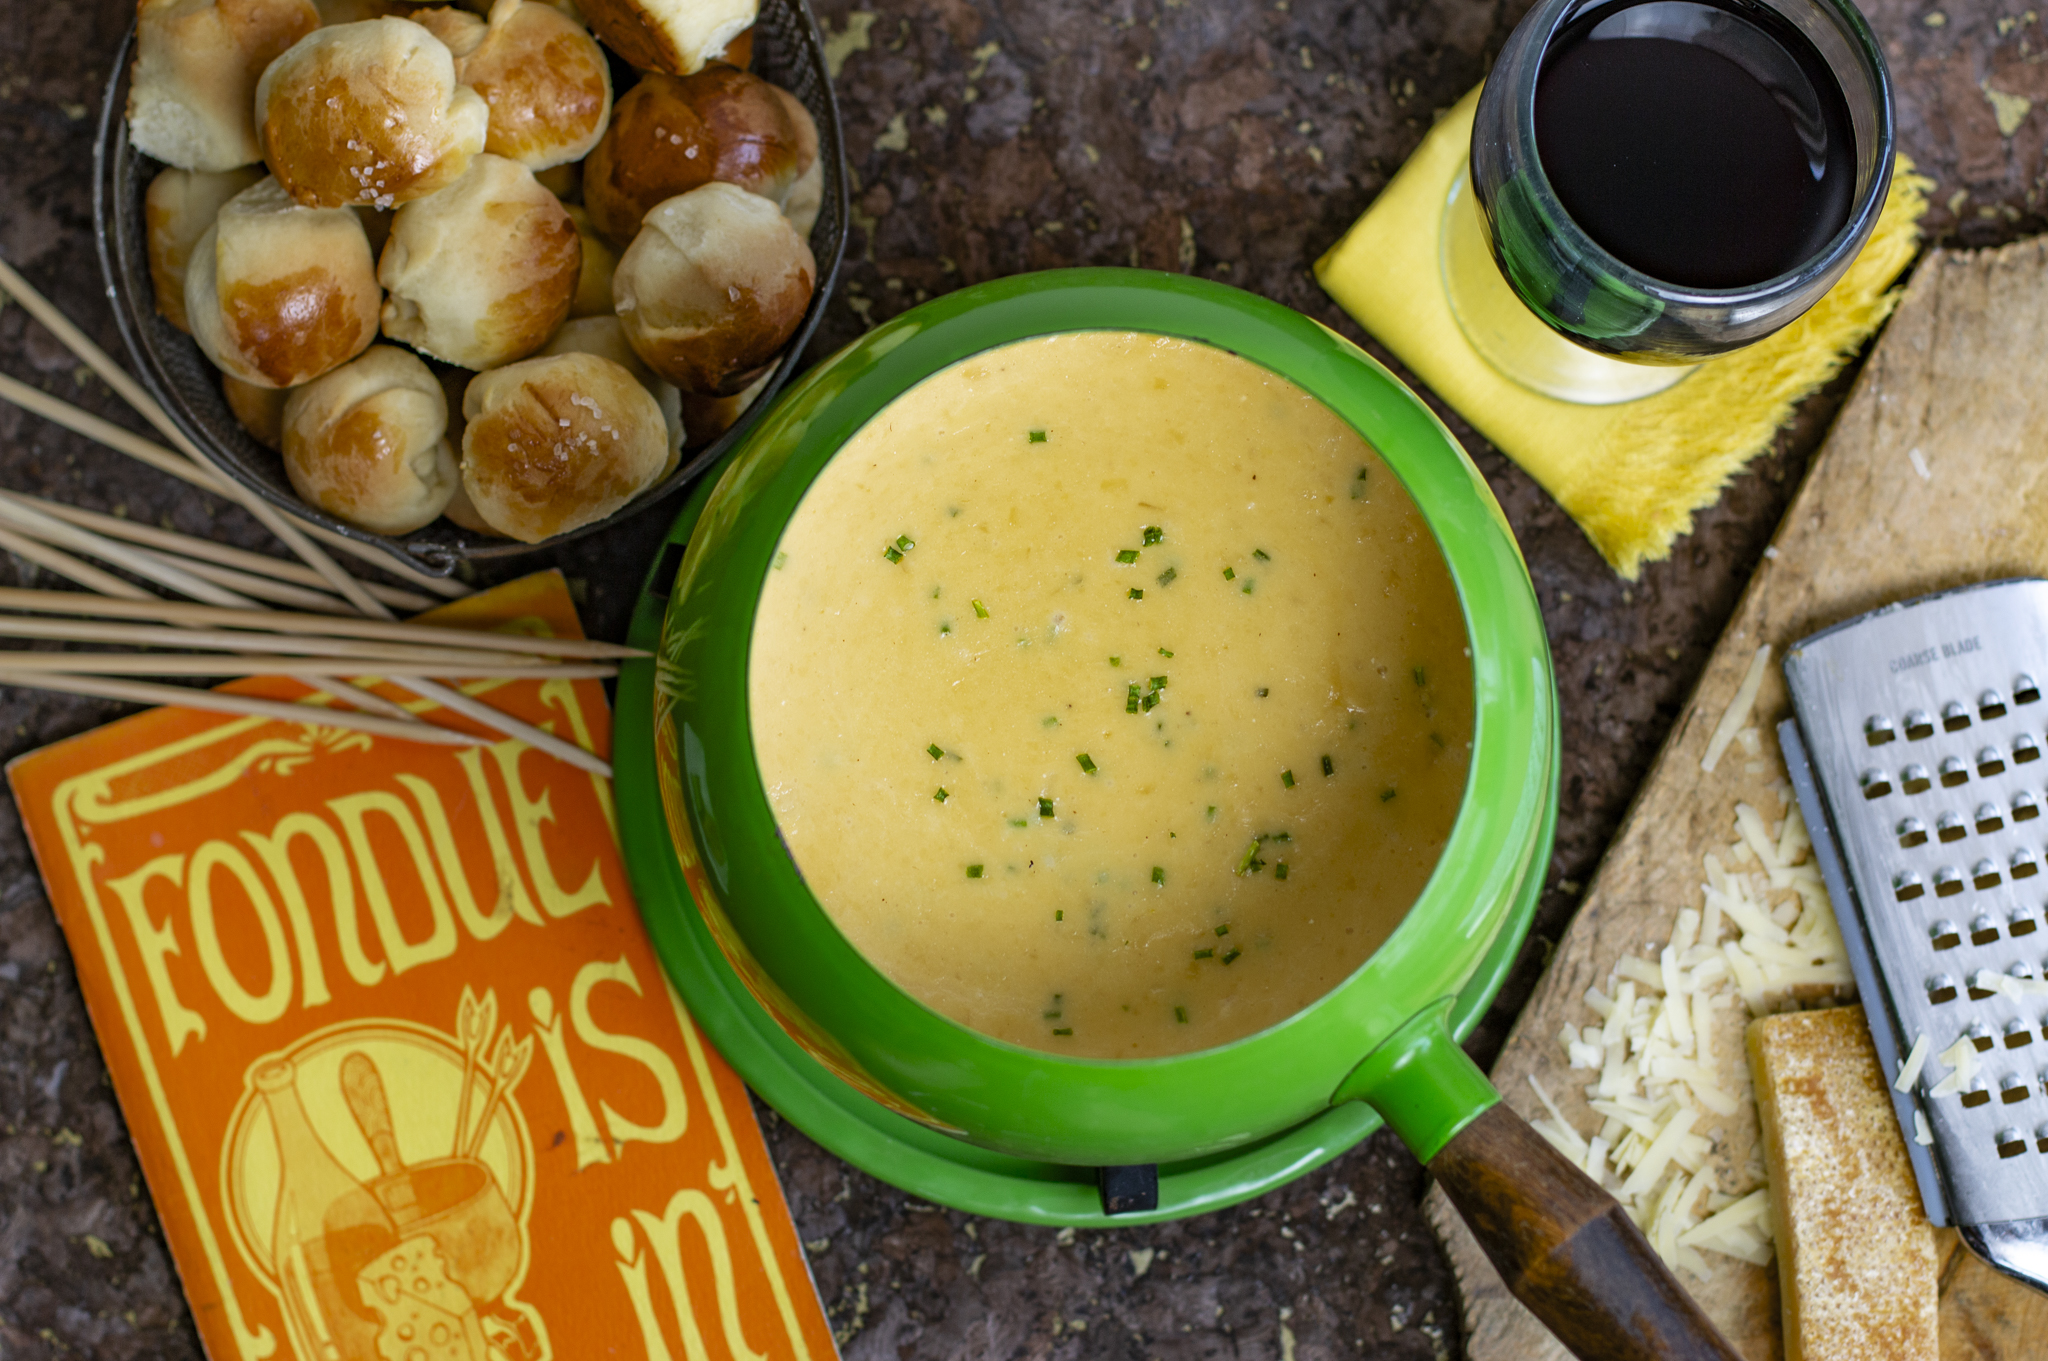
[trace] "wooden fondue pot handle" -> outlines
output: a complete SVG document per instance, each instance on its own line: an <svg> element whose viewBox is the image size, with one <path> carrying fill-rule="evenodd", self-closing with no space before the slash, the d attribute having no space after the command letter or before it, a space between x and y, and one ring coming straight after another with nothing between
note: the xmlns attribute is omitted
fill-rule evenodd
<svg viewBox="0 0 2048 1361"><path fill-rule="evenodd" d="M1504 1102L1496 1102L1456 1133L1427 1163L1512 1292L1582 1361L1741 1361L1741 1356L1721 1335L1664 1264L1618 1202L1555 1149Z"/></svg>

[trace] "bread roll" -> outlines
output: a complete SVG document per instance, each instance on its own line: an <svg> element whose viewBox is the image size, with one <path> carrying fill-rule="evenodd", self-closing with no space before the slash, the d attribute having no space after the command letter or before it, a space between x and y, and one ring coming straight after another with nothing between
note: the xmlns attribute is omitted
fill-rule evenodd
<svg viewBox="0 0 2048 1361"><path fill-rule="evenodd" d="M138 150L178 168L218 173L254 163L263 158L252 111L259 76L274 59L320 25L320 17L311 0L139 0L136 13L136 50L127 109L130 140Z"/></svg>
<svg viewBox="0 0 2048 1361"><path fill-rule="evenodd" d="M457 53L457 77L479 93L491 108L485 150L515 160L536 171L584 158L606 130L613 103L609 63L594 38L579 24L548 4L514 0L498 0L474 47Z"/></svg>
<svg viewBox="0 0 2048 1361"><path fill-rule="evenodd" d="M487 372L472 380L466 394L462 480L472 508L497 532L533 544L610 515L657 478L667 459L668 435L657 401L625 367L594 355L572 353L530 359Z"/></svg>
<svg viewBox="0 0 2048 1361"><path fill-rule="evenodd" d="M480 95L457 82L450 50L422 26L407 19L389 17L319 29L297 42L265 70L255 93L264 156L277 178L301 204L331 208L358 203L390 208L437 191L457 179L484 145L490 111Z"/></svg>
<svg viewBox="0 0 2048 1361"><path fill-rule="evenodd" d="M281 452L283 439L283 411L291 390L260 387L243 382L224 372L221 376L225 400L236 420L257 443L274 452Z"/></svg>
<svg viewBox="0 0 2048 1361"><path fill-rule="evenodd" d="M721 53L756 21L758 0L578 0L585 18L598 37L637 69L680 75L692 74Z"/></svg>
<svg viewBox="0 0 2048 1361"><path fill-rule="evenodd" d="M360 219L350 210L299 207L274 178L267 178L224 203L213 226L195 246L185 272L185 304L192 333L204 353L223 372L259 387L291 387L306 383L362 352L376 336L380 295L368 242Z"/></svg>
<svg viewBox="0 0 2048 1361"><path fill-rule="evenodd" d="M656 399L668 431L668 456L658 476L663 478L678 465L685 440L685 425L682 415L682 399L679 390L647 368L627 342L616 316L609 314L572 320L565 323L540 353L546 355L581 353L608 359L630 372Z"/></svg>
<svg viewBox="0 0 2048 1361"><path fill-rule="evenodd" d="M725 434L755 402L767 386L772 374L772 370L761 374L754 382L737 394L726 396L708 396L696 394L681 394L680 413L691 446L702 446Z"/></svg>
<svg viewBox="0 0 2048 1361"><path fill-rule="evenodd" d="M489 26L481 16L468 10L442 6L417 8L405 16L424 27L446 46L457 63L481 44ZM458 64L457 79L461 78Z"/></svg>
<svg viewBox="0 0 2048 1361"><path fill-rule="evenodd" d="M578 236L565 208L518 163L488 153L477 155L464 175L447 189L399 208L377 274L389 294L383 309L383 332L447 362L478 370L520 358L539 348L567 316L578 284L581 251Z"/></svg>
<svg viewBox="0 0 2048 1361"><path fill-rule="evenodd" d="M596 232L585 208L573 205L564 205L577 230L582 250L579 278L569 315L573 318L613 315L612 283L617 264L617 254Z"/></svg>
<svg viewBox="0 0 2048 1361"><path fill-rule="evenodd" d="M422 527L441 515L459 479L454 451L446 437L448 413L441 383L419 358L398 346L381 345L291 394L284 407L283 462L292 487L304 501L351 523L377 533L400 534Z"/></svg>
<svg viewBox="0 0 2048 1361"><path fill-rule="evenodd" d="M261 179L260 169L243 168L222 172L196 172L172 167L157 174L145 194L144 211L150 272L158 311L177 329L190 333L184 302L184 276L193 248L215 220L223 203Z"/></svg>
<svg viewBox="0 0 2048 1361"><path fill-rule="evenodd" d="M656 74L645 77L619 100L609 129L585 164L584 201L599 231L621 250L633 240L647 212L657 204L712 181L722 181L766 197L780 206L817 152L817 133L802 105L765 80L722 64L683 79Z"/></svg>
<svg viewBox="0 0 2048 1361"><path fill-rule="evenodd" d="M535 172L536 180L566 204L582 204L581 181L582 163L578 161L561 164Z"/></svg>
<svg viewBox="0 0 2048 1361"><path fill-rule="evenodd" d="M620 261L614 280L614 300L627 340L650 368L685 391L706 395L736 394L756 380L801 323L812 294L816 263L808 246L770 200L715 181L658 205Z"/></svg>

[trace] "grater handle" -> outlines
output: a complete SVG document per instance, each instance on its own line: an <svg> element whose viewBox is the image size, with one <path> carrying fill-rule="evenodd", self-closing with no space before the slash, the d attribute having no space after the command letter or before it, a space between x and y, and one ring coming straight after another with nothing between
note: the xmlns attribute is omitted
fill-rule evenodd
<svg viewBox="0 0 2048 1361"><path fill-rule="evenodd" d="M1502 1101L1471 1121L1427 1163L1514 1295L1581 1361L1741 1361L1741 1355L1721 1336L1617 1202L1561 1154Z"/></svg>

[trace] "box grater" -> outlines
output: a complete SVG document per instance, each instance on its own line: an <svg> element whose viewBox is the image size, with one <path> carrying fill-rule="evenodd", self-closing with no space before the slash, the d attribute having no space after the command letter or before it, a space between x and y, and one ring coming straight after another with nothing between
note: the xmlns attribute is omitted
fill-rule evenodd
<svg viewBox="0 0 2048 1361"><path fill-rule="evenodd" d="M2048 1289L2048 992L1998 987L1988 973L2036 981L2048 974L2048 876L2040 872L2048 853L2048 700L2048 580L2010 580L1962 588L1883 608L1809 637L1783 661L1796 716L1778 728L1782 749L1838 919L1884 1072L1894 1078L1919 1035L1930 1040L1929 1059L1912 1090L1891 1092L1928 1216L1938 1226L1954 1223L1973 1250L2005 1273ZM1963 1092L1935 1096L1931 1088L1951 1071L1934 1057L1968 1035L1980 1068ZM1916 1111L1924 1118L1932 1145L1916 1141Z"/></svg>

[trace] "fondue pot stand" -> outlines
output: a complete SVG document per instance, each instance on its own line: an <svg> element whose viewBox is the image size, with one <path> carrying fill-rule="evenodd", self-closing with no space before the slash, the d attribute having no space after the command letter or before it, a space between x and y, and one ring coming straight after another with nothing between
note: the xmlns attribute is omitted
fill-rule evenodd
<svg viewBox="0 0 2048 1361"><path fill-rule="evenodd" d="M652 568L629 637L658 657L626 667L619 680L615 760L622 840L645 923L691 1013L753 1088L803 1131L850 1162L923 1198L972 1212L1031 1222L1104 1226L1176 1217L1227 1206L1315 1169L1386 1123L1439 1177L1512 1287L1577 1353L1605 1358L1734 1357L1615 1202L1516 1117L1457 1043L1490 1003L1525 936L1544 873L1556 814L1558 723L1547 644L1532 585L1501 510L1454 438L1398 379L1329 329L1265 299L1199 279L1134 270L1082 269L1018 276L960 290L912 309L862 337L793 384L686 506ZM857 429L917 382L975 353L1034 336L1088 329L1185 337L1233 352L1296 384L1352 424L1403 482L1446 556L1470 638L1475 716L1468 788L1436 870L1398 928L1345 982L1280 1024L1217 1049L1144 1060L1078 1060L997 1041L933 1012L892 983L850 945L808 890L780 838L756 764L748 715L747 667L755 610L782 531L814 478Z"/></svg>

